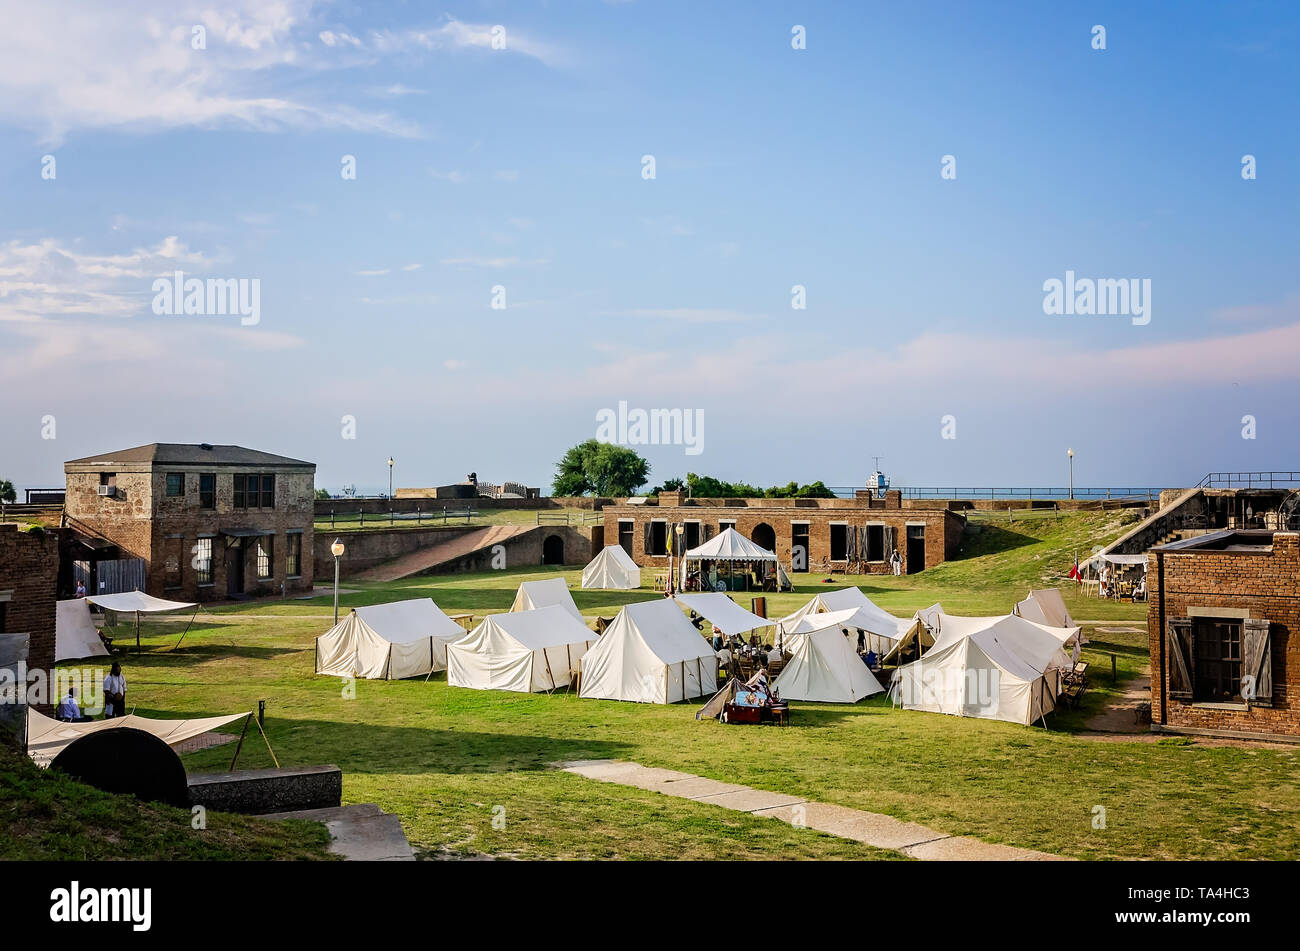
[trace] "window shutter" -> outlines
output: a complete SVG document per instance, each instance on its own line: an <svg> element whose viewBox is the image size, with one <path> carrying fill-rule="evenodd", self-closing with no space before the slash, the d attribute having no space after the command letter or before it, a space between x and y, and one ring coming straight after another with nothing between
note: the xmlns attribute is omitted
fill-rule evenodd
<svg viewBox="0 0 1300 951"><path fill-rule="evenodd" d="M649 555L653 555L652 546L652 524L649 520L643 523L644 554Z"/></svg>
<svg viewBox="0 0 1300 951"><path fill-rule="evenodd" d="M893 526L885 526L885 550L884 555L886 560L890 559L895 549L895 530Z"/></svg>
<svg viewBox="0 0 1300 951"><path fill-rule="evenodd" d="M1270 631L1270 622L1266 619L1252 619L1243 619L1243 688L1242 695L1247 701L1270 705L1272 701L1272 683ZM1246 677L1254 677L1253 691L1246 684Z"/></svg>
<svg viewBox="0 0 1300 951"><path fill-rule="evenodd" d="M1191 619L1173 618L1167 621L1166 629L1168 648L1170 659L1168 665L1168 687L1170 698L1189 700L1193 697L1192 624Z"/></svg>
<svg viewBox="0 0 1300 951"><path fill-rule="evenodd" d="M714 534L714 527L712 523L704 523L702 530L703 530L703 540L706 541L710 540Z"/></svg>

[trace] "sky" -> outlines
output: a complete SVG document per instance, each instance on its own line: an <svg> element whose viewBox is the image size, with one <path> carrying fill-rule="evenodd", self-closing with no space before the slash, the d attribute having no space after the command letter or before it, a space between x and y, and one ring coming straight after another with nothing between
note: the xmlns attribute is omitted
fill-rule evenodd
<svg viewBox="0 0 1300 951"><path fill-rule="evenodd" d="M565 448L595 435L602 410L679 409L703 423L692 444L631 445L651 462L650 485L689 471L758 484L863 485L877 457L896 486L1064 486L1071 447L1077 486L1183 486L1212 470L1298 469L1300 337L1300 8L1291 3L796 3L556 2L358 3L285 0L3 3L0 36L0 475L22 486L61 486L63 461L155 441L233 443L317 462L317 485L385 489L391 455L397 486L514 480L545 489ZM155 281L179 270L188 278L258 282L257 314L161 314ZM1150 287L1146 315L1045 314L1046 283L1068 275Z"/></svg>

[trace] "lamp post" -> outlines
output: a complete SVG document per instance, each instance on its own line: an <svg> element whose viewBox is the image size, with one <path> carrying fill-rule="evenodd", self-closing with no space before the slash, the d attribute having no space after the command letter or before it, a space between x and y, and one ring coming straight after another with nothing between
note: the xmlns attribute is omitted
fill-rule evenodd
<svg viewBox="0 0 1300 951"><path fill-rule="evenodd" d="M684 533L684 523L678 522L675 526L675 531L677 538L677 546L678 553L682 555L681 564L681 576L678 580L679 586L684 588L685 578L685 569L683 543Z"/></svg>
<svg viewBox="0 0 1300 951"><path fill-rule="evenodd" d="M337 626L338 621L339 599L339 561L345 550L344 544L336 537L335 541L331 544L331 551L334 557L334 622Z"/></svg>
<svg viewBox="0 0 1300 951"><path fill-rule="evenodd" d="M1074 453L1072 448L1068 448L1067 453L1069 460L1069 497L1072 501L1074 499L1073 476L1073 463Z"/></svg>
<svg viewBox="0 0 1300 951"><path fill-rule="evenodd" d="M394 459L390 456L388 460L389 474L389 492L390 508L393 497L393 473Z"/></svg>

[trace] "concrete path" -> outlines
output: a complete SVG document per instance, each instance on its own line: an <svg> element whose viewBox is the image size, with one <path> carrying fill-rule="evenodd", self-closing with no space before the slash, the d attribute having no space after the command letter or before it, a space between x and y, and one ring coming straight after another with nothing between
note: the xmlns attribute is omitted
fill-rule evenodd
<svg viewBox="0 0 1300 951"><path fill-rule="evenodd" d="M647 767L630 761L604 760L585 760L560 763L561 769L590 779L627 785L782 821L797 827L807 827L922 860L1002 861L1013 860L1064 860L1060 856L941 833L918 824L900 821L892 817L723 782L673 770Z"/></svg>
<svg viewBox="0 0 1300 951"><path fill-rule="evenodd" d="M355 580L366 581L389 582L427 571L441 564L505 541L523 533L534 530L537 526L519 526L496 525L470 531L443 542L398 557L352 576Z"/></svg>
<svg viewBox="0 0 1300 951"><path fill-rule="evenodd" d="M270 819L297 819L322 822L331 834L330 851L350 861L414 861L414 854L405 836L397 816L385 813L374 803L280 813L260 817Z"/></svg>

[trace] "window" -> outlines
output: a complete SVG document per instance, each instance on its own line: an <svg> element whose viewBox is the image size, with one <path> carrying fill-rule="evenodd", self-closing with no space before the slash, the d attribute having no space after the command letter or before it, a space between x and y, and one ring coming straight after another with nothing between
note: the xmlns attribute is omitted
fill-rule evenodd
<svg viewBox="0 0 1300 951"><path fill-rule="evenodd" d="M1194 692L1195 700L1203 702L1225 702L1240 700L1242 665L1242 622L1234 619L1227 620L1210 618L1197 619L1194 637L1195 655Z"/></svg>
<svg viewBox="0 0 1300 951"><path fill-rule="evenodd" d="M272 564L272 558L273 536L259 536L256 545L257 576L259 580L269 580L273 577Z"/></svg>
<svg viewBox="0 0 1300 951"><path fill-rule="evenodd" d="M197 539L196 543L193 548L194 556L192 564L195 570L197 585L213 585L212 566L213 539L209 537L202 537Z"/></svg>
<svg viewBox="0 0 1300 951"><path fill-rule="evenodd" d="M630 556L633 552L634 536L634 521L629 519L620 519L618 522L618 543Z"/></svg>
<svg viewBox="0 0 1300 951"><path fill-rule="evenodd" d="M286 534L286 576L291 577L298 577L301 573L301 549L302 535L297 533Z"/></svg>
<svg viewBox="0 0 1300 951"><path fill-rule="evenodd" d="M263 508L274 508L275 504L274 497L274 491L275 479L274 475L267 474L260 477L261 481L260 506Z"/></svg>
<svg viewBox="0 0 1300 951"><path fill-rule="evenodd" d="M116 487L116 473L104 472L99 473L99 484L103 486Z"/></svg>
<svg viewBox="0 0 1300 951"><path fill-rule="evenodd" d="M866 560L874 562L884 561L885 557L885 525L866 525L866 539L867 545Z"/></svg>
<svg viewBox="0 0 1300 951"><path fill-rule="evenodd" d="M234 496L234 508L274 508L275 484L275 476L268 474L235 474L233 478Z"/></svg>
<svg viewBox="0 0 1300 951"><path fill-rule="evenodd" d="M176 472L170 472L166 474L166 497L181 497L185 495L184 473Z"/></svg>
<svg viewBox="0 0 1300 951"><path fill-rule="evenodd" d="M660 520L656 520L646 524L646 546L645 553L654 556L660 556L667 555L667 522Z"/></svg>
<svg viewBox="0 0 1300 951"><path fill-rule="evenodd" d="M184 540L182 535L172 535L166 537L164 541L164 588L179 588L182 583L182 570L181 559L184 548Z"/></svg>
<svg viewBox="0 0 1300 951"><path fill-rule="evenodd" d="M731 520L720 520L718 524L720 532L724 531L729 528L734 529L735 527L735 519Z"/></svg>
<svg viewBox="0 0 1300 951"><path fill-rule="evenodd" d="M795 553L801 553L803 568L794 570L807 570L810 555L809 542L809 527L807 523L793 523L791 529L792 561L796 557Z"/></svg>
<svg viewBox="0 0 1300 951"><path fill-rule="evenodd" d="M204 473L199 475L199 487L200 509L215 509L216 481L215 473Z"/></svg>
<svg viewBox="0 0 1300 951"><path fill-rule="evenodd" d="M830 557L832 561L846 560L848 556L848 526L844 524L830 524Z"/></svg>
<svg viewBox="0 0 1300 951"><path fill-rule="evenodd" d="M685 550L690 550L699 546L701 542L701 523L697 521L687 521L684 526L684 544Z"/></svg>
<svg viewBox="0 0 1300 951"><path fill-rule="evenodd" d="M247 508L245 487L246 485L246 476L242 474L237 474L233 476L233 504L236 509Z"/></svg>

